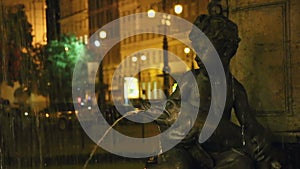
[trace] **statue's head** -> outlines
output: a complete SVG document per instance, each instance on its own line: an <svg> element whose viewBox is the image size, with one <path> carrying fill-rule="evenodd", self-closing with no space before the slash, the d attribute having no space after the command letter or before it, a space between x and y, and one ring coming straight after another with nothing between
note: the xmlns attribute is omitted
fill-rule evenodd
<svg viewBox="0 0 300 169"><path fill-rule="evenodd" d="M222 14L222 12L217 13L211 9L215 6L209 6L209 15L203 14L197 17L194 23L194 25L202 31L209 39L214 46L219 55L221 60L227 60L229 61L235 54L237 50L240 39L238 35L238 29L237 25ZM193 37L195 29L192 29L192 30L189 37L195 50L200 52L206 49L208 47L203 45L203 42L200 40ZM196 57L196 60L198 64L199 62L199 58ZM219 5L220 11L222 11L222 9Z"/></svg>

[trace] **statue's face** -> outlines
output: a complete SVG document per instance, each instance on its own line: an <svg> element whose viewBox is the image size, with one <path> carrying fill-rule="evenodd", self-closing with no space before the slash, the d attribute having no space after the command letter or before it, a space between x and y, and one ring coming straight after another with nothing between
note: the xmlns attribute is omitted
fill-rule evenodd
<svg viewBox="0 0 300 169"><path fill-rule="evenodd" d="M226 56L225 53L228 49L226 46L226 39L220 39L216 37L211 37L207 36L210 41L211 44L208 44L207 41L206 41L202 39L191 39L191 43L194 49L200 56L200 58L198 57L194 58L197 63L199 67L200 67L204 66L203 62L208 63L206 62L210 62L210 57L213 51L212 45L218 54L222 63L223 63L223 66L228 66L229 62L230 62L231 56ZM201 61L200 59L201 57Z"/></svg>
<svg viewBox="0 0 300 169"><path fill-rule="evenodd" d="M200 55L201 55L201 59L204 60L202 59L207 59L206 55L207 57L207 54L206 53L208 49L208 44L206 44L200 39L198 40L197 38L196 40L192 40L192 45L195 51ZM203 67L204 65L200 59L198 55L197 57L196 55L195 60L197 63L199 67Z"/></svg>
<svg viewBox="0 0 300 169"><path fill-rule="evenodd" d="M236 25L231 21L223 17L212 17L205 15L201 15L196 19L195 24L200 30L203 30L203 32L212 44L208 44L206 40L193 37L196 29L192 29L189 37L192 43L193 48L200 56L201 60L196 57L195 59L199 66L199 67L203 66L202 60L205 63L211 61L210 57L213 51L211 47L213 45L219 56L224 66L229 66L230 59L234 56L238 47L239 40L238 35L238 30Z"/></svg>
<svg viewBox="0 0 300 169"><path fill-rule="evenodd" d="M210 60L211 52L213 52L213 50L212 46L214 46L214 47L218 53L219 53L217 44L214 41L210 40L210 43L212 44L207 43L207 40L201 39L196 39L194 40L192 39L191 43L194 49L199 55L200 56L195 57L195 61L196 61L199 67L203 67L204 66L203 62L208 63ZM200 59L201 57L201 61Z"/></svg>

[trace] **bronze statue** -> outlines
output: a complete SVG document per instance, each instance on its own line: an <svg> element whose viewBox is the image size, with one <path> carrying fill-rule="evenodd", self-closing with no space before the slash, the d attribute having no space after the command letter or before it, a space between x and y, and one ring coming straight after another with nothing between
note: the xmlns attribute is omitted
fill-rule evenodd
<svg viewBox="0 0 300 169"><path fill-rule="evenodd" d="M149 165L146 168L153 169L207 169L251 169L258 168L262 169L281 168L281 165L272 156L270 152L272 148L268 139L268 133L256 120L253 114L249 111L249 107L246 92L242 84L231 74L229 66L231 58L236 54L240 40L238 33L238 29L237 25L222 14L222 7L216 3L209 3L209 15L200 15L194 23L209 39L214 46L219 55L224 68L227 84L227 98L225 107L221 121L213 134L208 141L200 145L197 138L204 122L210 106L210 81L205 68L198 56L195 59L201 69L192 70L196 78L199 89L201 100L200 108L197 119L192 129L179 145L163 154L156 159L150 159L149 163L157 160L157 164ZM176 115L171 115L163 114L157 121L162 129L167 128L176 119ZM192 45L196 51L198 50L205 54L205 50L199 41L195 40L191 32L190 37ZM179 88L168 98L174 103L178 103L177 106L180 106L180 89ZM240 124L240 126L230 122L232 109L234 111ZM190 91L191 98L193 96L193 89L183 90ZM176 137L176 132L170 137ZM189 112L180 112L184 114ZM144 105L146 109L148 105ZM171 108L167 106L166 109Z"/></svg>

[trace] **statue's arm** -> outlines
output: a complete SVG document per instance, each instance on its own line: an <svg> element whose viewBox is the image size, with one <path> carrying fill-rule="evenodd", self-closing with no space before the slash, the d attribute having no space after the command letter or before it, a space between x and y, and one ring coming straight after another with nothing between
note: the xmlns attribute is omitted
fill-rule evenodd
<svg viewBox="0 0 300 169"><path fill-rule="evenodd" d="M234 90L235 101L234 105L235 113L239 121L242 126L242 129L244 129L244 135L246 148L249 154L250 154L258 161L260 161L266 158L270 152L270 145L271 145L268 137L269 133L268 132L262 125L258 123L254 115L254 114L251 113L246 92L244 88L239 82L235 81Z"/></svg>
<svg viewBox="0 0 300 169"><path fill-rule="evenodd" d="M260 124L257 121L254 115L254 114L251 113L249 103L248 105L248 100L246 91L242 85L237 81L235 79L234 86L234 99L235 97L234 103L234 107L235 113L241 125L244 125L246 131L249 136L253 137L264 130L264 127Z"/></svg>
<svg viewBox="0 0 300 169"><path fill-rule="evenodd" d="M181 118L189 118L190 116L191 111L196 111L195 105L192 104L195 104L192 99L199 99L199 94L194 92L195 90L193 85L191 85L190 78L191 72L189 71L184 74L178 83L179 84L176 88L174 92L169 96L165 103L164 112L155 121L162 127L160 128L167 128L171 125L177 120L179 113L181 113ZM193 136L195 134L194 133L198 132L197 127L193 127L193 131L192 133L191 131L189 136ZM195 77L197 74L193 71Z"/></svg>

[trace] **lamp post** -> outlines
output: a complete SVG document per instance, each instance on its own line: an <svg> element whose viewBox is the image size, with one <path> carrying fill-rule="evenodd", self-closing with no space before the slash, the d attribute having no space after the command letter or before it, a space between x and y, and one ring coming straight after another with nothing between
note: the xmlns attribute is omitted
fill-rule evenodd
<svg viewBox="0 0 300 169"><path fill-rule="evenodd" d="M171 22L170 21L170 15L164 15L164 16L162 20L164 34L163 39L163 78L164 78L163 83L163 87L166 98L167 97L169 96L170 86L170 82L169 78L170 68L168 64L168 40L166 35L167 31L167 26L170 26ZM174 7L174 10L176 14L181 14L183 10L183 9L182 5L178 4L177 3ZM155 17L155 12L153 9L149 9L148 12L148 17L151 18ZM167 13L166 4L166 0L162 0L162 7L163 13Z"/></svg>
<svg viewBox="0 0 300 169"><path fill-rule="evenodd" d="M105 107L105 102L106 88L107 90L105 83L104 85L104 81L103 76L104 76L103 71L103 62L101 62L99 66L99 71L98 69L99 75L98 74L99 78L99 90L98 101L97 101L100 106L99 106L101 110L103 110L107 107ZM106 37L106 31L101 31L99 34L100 39L105 39ZM100 41L96 40L95 42L94 40L94 45L97 47L101 47L101 45ZM105 33L105 37L104 35Z"/></svg>
<svg viewBox="0 0 300 169"><path fill-rule="evenodd" d="M138 80L139 96L139 101L143 100L142 99L142 96L143 92L141 80L142 80L141 77L141 62L145 61L147 60L147 56L143 54L139 57L141 58L135 57L137 56L132 57L132 62L137 63L138 65ZM142 125L142 138L146 137L145 136L145 127L144 123L140 124Z"/></svg>
<svg viewBox="0 0 300 169"><path fill-rule="evenodd" d="M166 24L164 24L164 28L163 45L163 71L164 83L163 81L164 87L164 92L167 98L169 95L169 78L170 68L168 64L168 40L166 35L167 29ZM166 0L162 0L162 8L164 13L166 13Z"/></svg>

